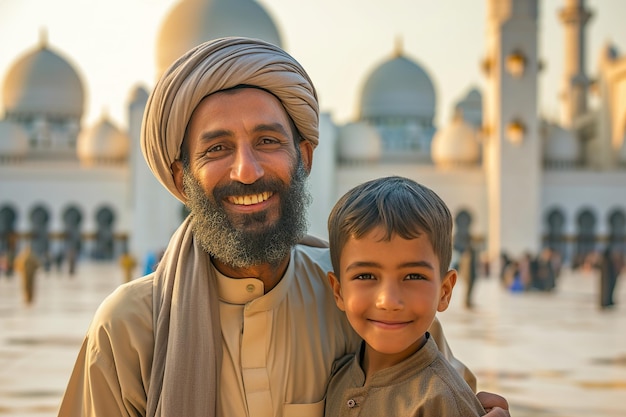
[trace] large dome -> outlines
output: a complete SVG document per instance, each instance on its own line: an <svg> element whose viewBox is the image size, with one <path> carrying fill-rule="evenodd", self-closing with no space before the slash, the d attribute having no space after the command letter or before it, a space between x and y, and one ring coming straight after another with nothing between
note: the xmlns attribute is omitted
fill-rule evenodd
<svg viewBox="0 0 626 417"><path fill-rule="evenodd" d="M378 66L367 79L362 92L360 104L360 118L396 117L414 117L431 122L435 116L436 98L435 89L430 77L424 69L414 61L406 57L399 50L394 57Z"/></svg>
<svg viewBox="0 0 626 417"><path fill-rule="evenodd" d="M43 40L41 45L33 51L25 54L10 68L4 81L3 97L6 116L39 115L76 118L81 119L84 108L84 95L83 85L77 72L63 57L49 49Z"/></svg>
<svg viewBox="0 0 626 417"><path fill-rule="evenodd" d="M163 22L157 37L156 58L157 76L163 73L171 64L188 50L205 41L227 36L244 36L258 38L282 47L282 43L279 32L273 20L263 7L253 0L181 0L172 10Z"/></svg>

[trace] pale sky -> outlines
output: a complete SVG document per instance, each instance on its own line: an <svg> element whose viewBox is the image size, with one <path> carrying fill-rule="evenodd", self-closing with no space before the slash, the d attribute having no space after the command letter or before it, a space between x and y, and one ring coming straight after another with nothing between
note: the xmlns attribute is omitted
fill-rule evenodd
<svg viewBox="0 0 626 417"><path fill-rule="evenodd" d="M405 54L420 64L430 75L434 83L438 100L435 124L440 128L448 122L455 102L464 96L472 86L482 87L485 81L478 64L484 56L486 0L258 0L273 18L280 31L285 47L308 71L318 91L322 111L330 112L337 123L347 122L356 116L360 90L366 78L375 67L391 56L397 39L401 38ZM139 84L150 90L154 84L155 41L161 22L178 0L0 0L0 80L2 87L9 67L23 54L39 44L40 33L45 27L49 46L72 63L82 76L87 94L87 105L83 125L91 125L105 111L121 128L126 126L126 106L131 89ZM539 48L545 67L540 79L540 110L551 117L558 115L557 96L561 78L563 55L563 29L556 14L566 0L540 0ZM608 39L614 43L620 53L626 53L626 0L587 0L587 7L595 12L587 28L587 74L594 77L600 49ZM5 112L0 102L0 120Z"/></svg>

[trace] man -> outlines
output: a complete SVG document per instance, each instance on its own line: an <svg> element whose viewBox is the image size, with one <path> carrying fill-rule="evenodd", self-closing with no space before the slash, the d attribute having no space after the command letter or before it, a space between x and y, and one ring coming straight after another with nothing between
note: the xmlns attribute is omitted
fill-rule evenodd
<svg viewBox="0 0 626 417"><path fill-rule="evenodd" d="M161 183L190 209L190 214L175 233L154 273L121 286L99 307L83 344L60 409L59 416L323 416L326 383L334 360L353 350L360 341L335 305L325 274L332 268L325 243L306 236L305 209L309 198L304 188L318 140L318 102L312 82L297 61L276 46L248 38L225 38L202 44L185 54L162 76L148 100L140 142L148 164ZM471 373L453 358L438 326L433 331L442 352L471 378ZM486 408L507 406L503 397L483 393L480 400ZM509 413L497 407L490 416L505 416Z"/></svg>

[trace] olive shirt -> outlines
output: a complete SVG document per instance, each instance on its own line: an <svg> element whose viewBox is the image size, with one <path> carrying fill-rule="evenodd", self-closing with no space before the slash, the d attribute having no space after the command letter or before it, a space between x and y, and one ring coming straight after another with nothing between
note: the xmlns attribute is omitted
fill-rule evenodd
<svg viewBox="0 0 626 417"><path fill-rule="evenodd" d="M337 308L327 278L327 272L332 268L327 248L298 245L292 251L290 262L283 278L272 290L264 294L262 281L254 278L231 279L217 273L220 302L220 318L223 347L218 404L219 415L260 417L323 416L326 386L335 360L357 349L360 341L349 325L344 313ZM145 416L154 348L152 296L154 273L121 286L103 301L95 315L81 349L61 406L60 416ZM442 350L454 360L441 333L439 334ZM458 361L459 372L473 379L471 373ZM196 387L198 397L211 387Z"/></svg>
<svg viewBox="0 0 626 417"><path fill-rule="evenodd" d="M337 368L328 386L325 417L377 417L381 416L426 417L438 416L455 417L484 416L485 411L470 387L442 355L432 337L428 337L426 344L411 356L396 365L376 372L366 380L364 372L360 365L360 354L347 355L336 363Z"/></svg>

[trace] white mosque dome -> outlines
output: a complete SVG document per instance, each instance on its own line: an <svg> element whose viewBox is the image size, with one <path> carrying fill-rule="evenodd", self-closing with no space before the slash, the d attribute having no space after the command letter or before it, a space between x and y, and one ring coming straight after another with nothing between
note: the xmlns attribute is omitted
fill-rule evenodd
<svg viewBox="0 0 626 417"><path fill-rule="evenodd" d="M127 135L117 127L104 115L97 123L90 128L83 130L78 138L77 145L77 153L80 160L83 164L90 165L98 163L118 163L123 162L127 159L129 151L130 141Z"/></svg>
<svg viewBox="0 0 626 417"><path fill-rule="evenodd" d="M581 156L581 146L578 140L571 130L562 127L556 124L548 124L546 131L546 135L544 139L544 161L549 166L574 166L578 164Z"/></svg>
<svg viewBox="0 0 626 417"><path fill-rule="evenodd" d="M453 118L451 123L436 132L433 138L431 146L431 157L435 165L442 167L459 166L475 165L479 162L480 156L480 145L478 141L476 130L473 126L464 120L461 112L458 112Z"/></svg>
<svg viewBox="0 0 626 417"><path fill-rule="evenodd" d="M282 43L278 29L272 18L260 4L253 0L180 0L173 8L164 21L157 36L156 59L157 75L161 74L177 59L194 46L206 41L227 36L242 36L258 38L282 47Z"/></svg>
<svg viewBox="0 0 626 417"><path fill-rule="evenodd" d="M82 82L77 72L68 61L55 52L49 49L44 39L39 47L19 58L9 70L5 79L3 93L4 108L7 116L30 116L39 114L80 119L83 113L85 96Z"/></svg>
<svg viewBox="0 0 626 417"><path fill-rule="evenodd" d="M362 121L350 123L343 126L339 129L338 142L337 142L339 158L344 161L359 162L373 162L380 159L382 152L382 141L379 133L376 128Z"/></svg>
<svg viewBox="0 0 626 417"><path fill-rule="evenodd" d="M27 134L21 126L16 123L6 120L0 120L0 160L19 160L25 158L28 152L29 147Z"/></svg>
<svg viewBox="0 0 626 417"><path fill-rule="evenodd" d="M401 51L397 51L393 58L384 62L372 71L367 79L362 90L360 105L360 118L396 117L415 117L421 120L427 120L430 124L435 116L436 98L434 86L429 75L419 64L403 55Z"/></svg>

